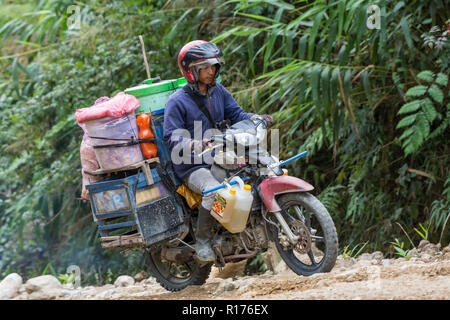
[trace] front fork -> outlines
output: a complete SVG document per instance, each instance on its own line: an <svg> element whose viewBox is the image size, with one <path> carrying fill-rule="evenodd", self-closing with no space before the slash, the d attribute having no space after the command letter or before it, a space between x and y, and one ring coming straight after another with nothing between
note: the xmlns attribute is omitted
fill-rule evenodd
<svg viewBox="0 0 450 320"><path fill-rule="evenodd" d="M298 241L299 237L293 234L290 228L280 211L278 211L273 213L281 226L282 230L284 231L288 238L288 241L295 246ZM261 213L264 220L268 223L273 225L276 229L280 233L281 230L280 230L278 225L276 224L271 220L266 217L266 209L264 205L261 208ZM266 231L268 235L270 234L268 229L268 225L266 223ZM280 234L277 234L273 236L278 237L280 238ZM271 239L276 242L276 237L275 239Z"/></svg>
<svg viewBox="0 0 450 320"><path fill-rule="evenodd" d="M282 215L280 211L276 212L274 212L274 214L281 226L283 231L284 231L288 238L290 243L294 245L298 242L299 237L293 234L290 228L285 220Z"/></svg>

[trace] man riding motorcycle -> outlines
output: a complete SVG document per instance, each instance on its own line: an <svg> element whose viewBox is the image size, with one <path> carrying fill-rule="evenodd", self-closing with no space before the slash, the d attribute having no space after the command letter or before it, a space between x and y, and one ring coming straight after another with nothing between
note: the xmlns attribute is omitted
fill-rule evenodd
<svg viewBox="0 0 450 320"><path fill-rule="evenodd" d="M164 141L171 153L175 146L181 144L198 155L205 149L211 146L208 139L196 140L184 137L173 138L172 133L177 129L185 129L189 131L191 137L194 137L194 121L201 121L202 138L206 130L219 127L226 121L231 125L240 121L261 116L251 113L245 113L232 96L221 84L216 81L224 61L222 52L215 44L201 40L188 42L180 51L178 57L178 63L181 71L188 82L184 89L173 94L166 103L164 118ZM205 262L215 261L215 255L211 245L213 233L214 218L209 214L215 197L215 191L204 195L199 209L196 236L196 251L198 259ZM195 165L192 154L190 163L173 164L175 174L193 191L200 194L205 190L211 189L221 184L211 173L211 165L206 164L202 156L202 162ZM270 124L273 120L269 114L262 116Z"/></svg>

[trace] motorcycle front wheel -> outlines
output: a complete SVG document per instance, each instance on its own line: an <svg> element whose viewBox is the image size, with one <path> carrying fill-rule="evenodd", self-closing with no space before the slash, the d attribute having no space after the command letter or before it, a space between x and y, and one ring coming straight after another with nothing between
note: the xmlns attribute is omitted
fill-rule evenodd
<svg viewBox="0 0 450 320"><path fill-rule="evenodd" d="M277 200L282 210L282 214L293 234L299 237L299 242L295 245L289 244L287 236L283 235L284 231L275 236L275 242L277 250L283 260L289 268L299 275L308 276L317 273L322 273L331 271L335 264L338 252L338 239L336 230L333 222L327 210L317 198L308 193L290 193L279 196ZM280 224L278 230L282 230Z"/></svg>

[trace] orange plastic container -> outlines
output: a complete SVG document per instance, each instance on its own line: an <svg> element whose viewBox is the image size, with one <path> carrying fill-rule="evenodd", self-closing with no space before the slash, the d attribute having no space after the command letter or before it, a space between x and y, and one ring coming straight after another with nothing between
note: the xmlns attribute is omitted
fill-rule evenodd
<svg viewBox="0 0 450 320"><path fill-rule="evenodd" d="M150 116L145 113L140 113L136 119L137 126L139 127L139 131L138 138L141 139L146 139L155 138L150 128ZM145 159L148 159L157 156L157 146L153 143L149 142L145 142L140 144L141 151Z"/></svg>

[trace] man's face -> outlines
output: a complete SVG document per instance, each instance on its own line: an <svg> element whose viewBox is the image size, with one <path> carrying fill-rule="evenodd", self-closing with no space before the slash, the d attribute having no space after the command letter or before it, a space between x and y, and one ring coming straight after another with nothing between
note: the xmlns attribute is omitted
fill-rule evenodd
<svg viewBox="0 0 450 320"><path fill-rule="evenodd" d="M212 83L214 80L214 78L216 70L216 65L208 65L210 66L203 67L200 69L199 70L199 82L200 82L207 85Z"/></svg>

